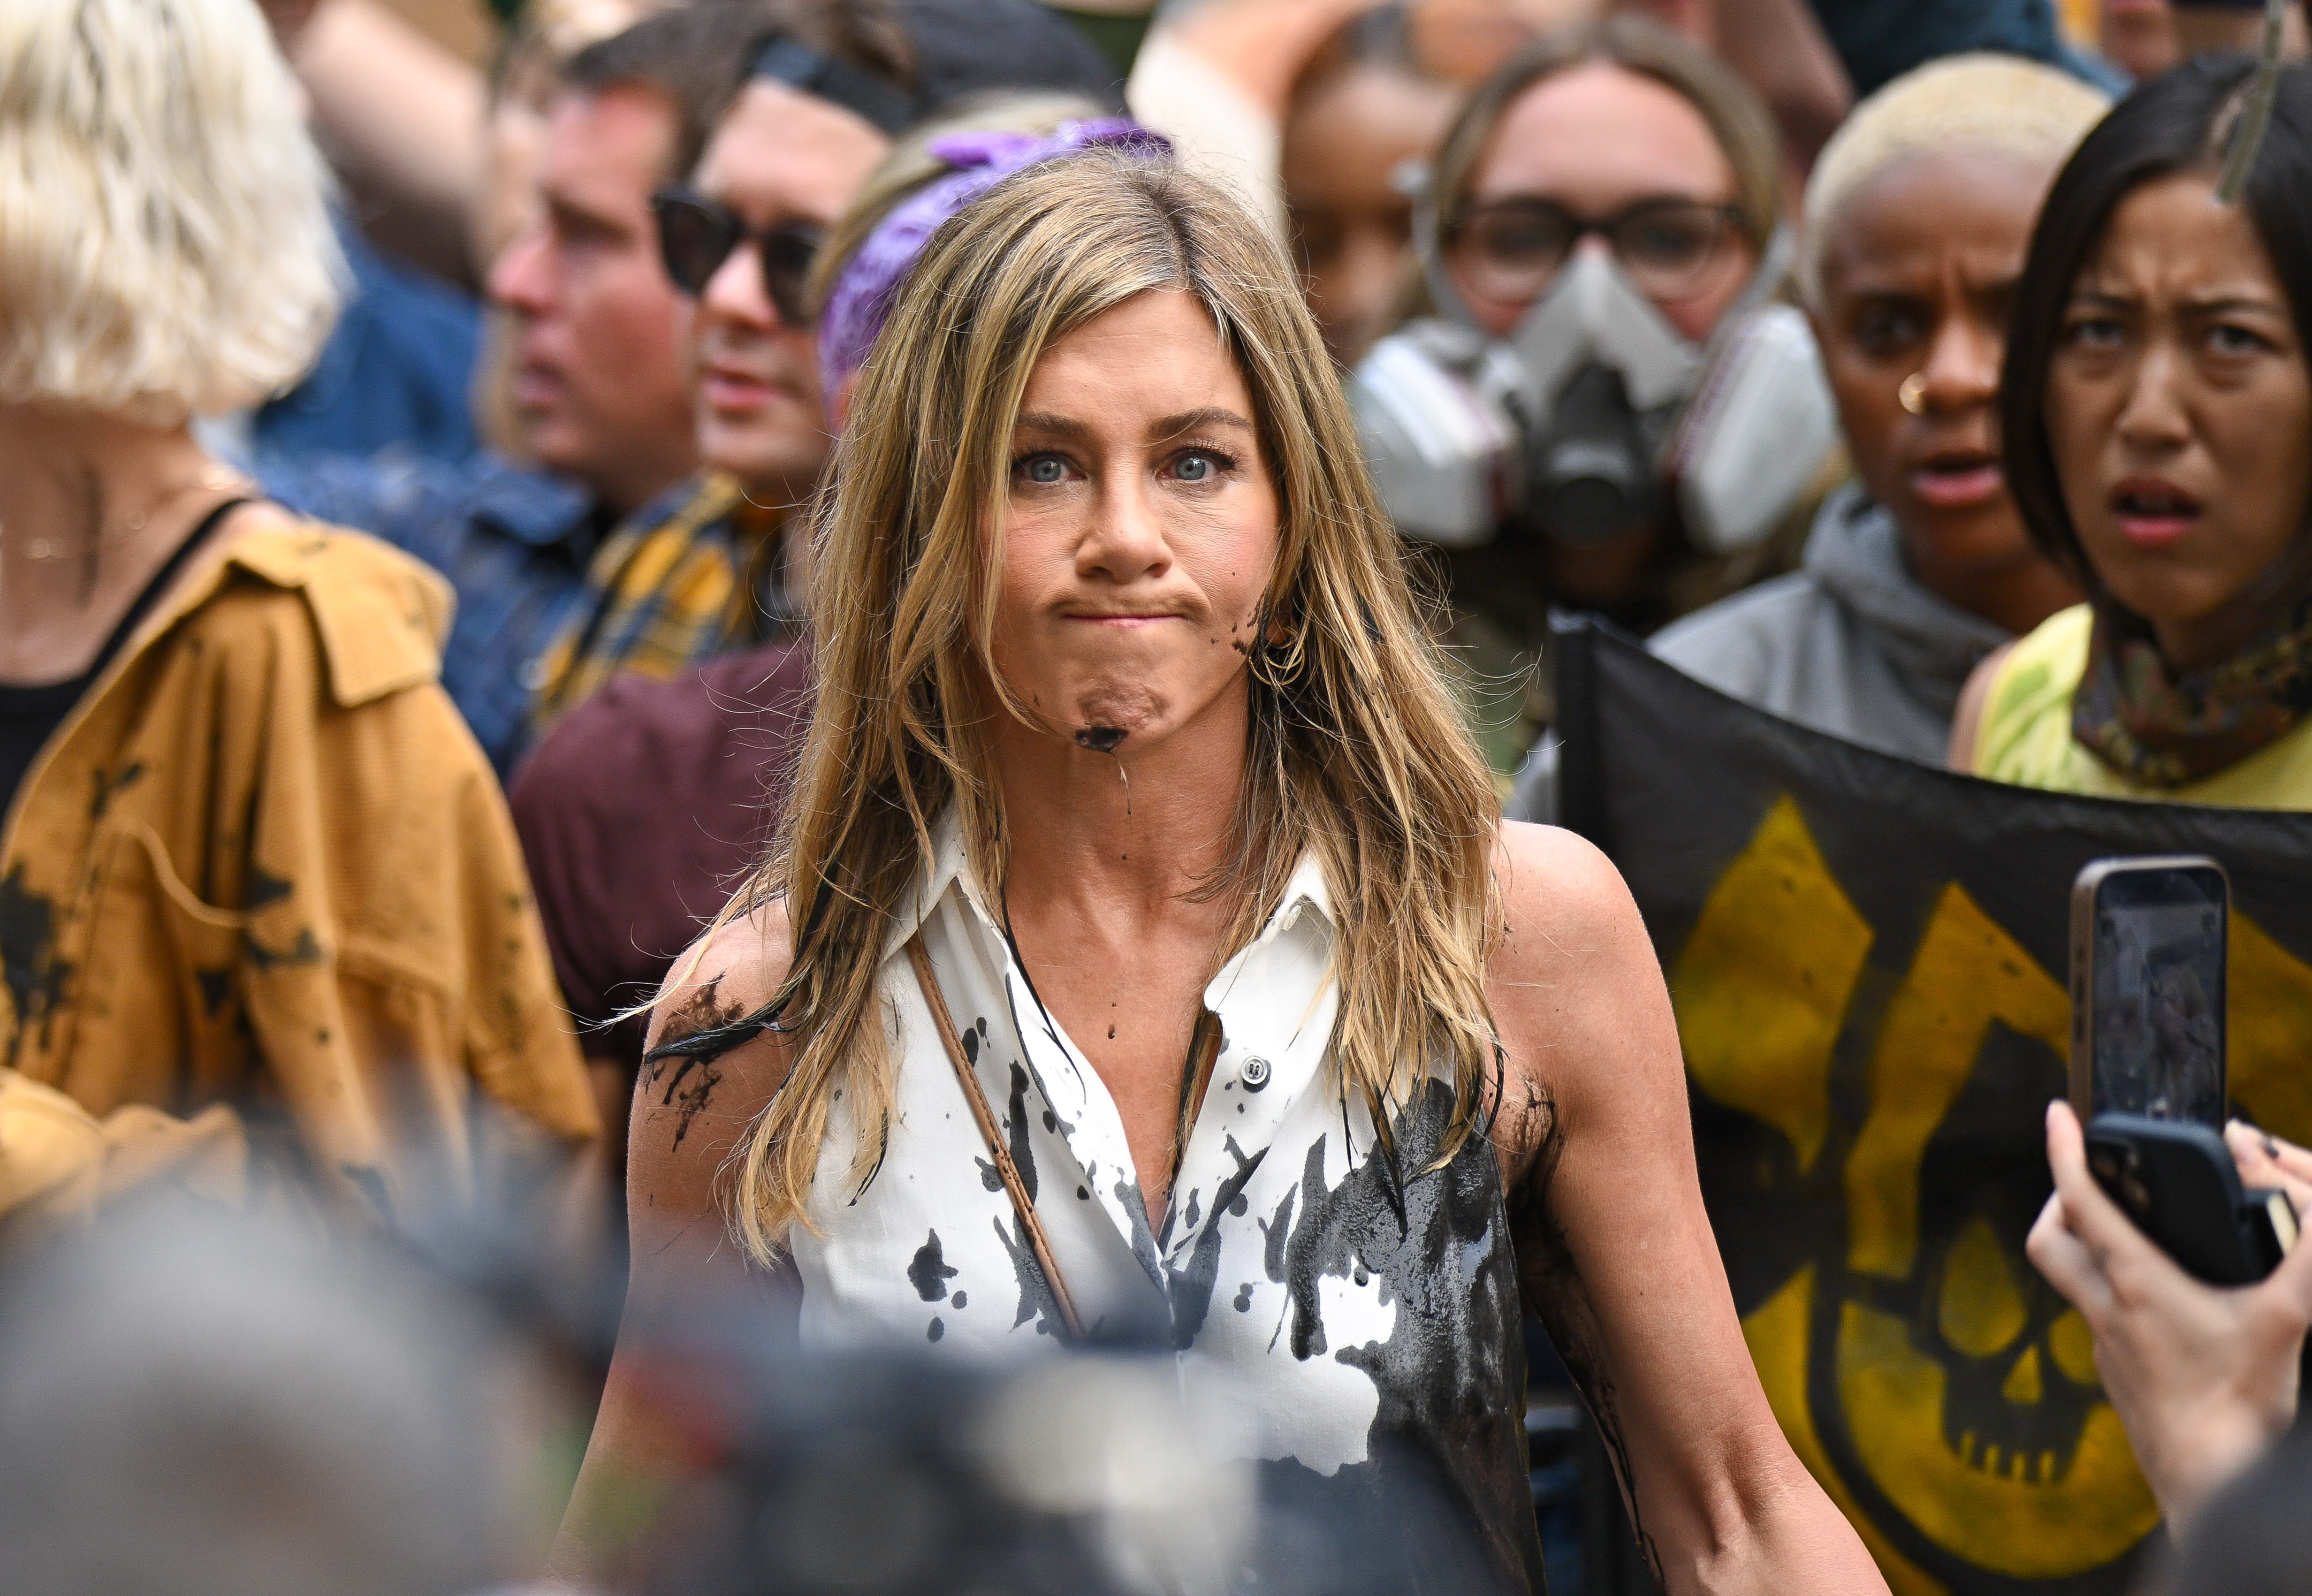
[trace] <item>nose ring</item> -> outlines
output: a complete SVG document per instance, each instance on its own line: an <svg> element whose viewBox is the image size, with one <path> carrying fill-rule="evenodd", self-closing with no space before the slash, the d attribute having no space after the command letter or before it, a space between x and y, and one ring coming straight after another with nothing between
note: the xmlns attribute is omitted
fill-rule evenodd
<svg viewBox="0 0 2312 1596"><path fill-rule="evenodd" d="M1926 380L1922 372L1914 372L1902 381L1898 389L1898 401L1905 411L1914 416L1923 417L1927 412L1925 394Z"/></svg>

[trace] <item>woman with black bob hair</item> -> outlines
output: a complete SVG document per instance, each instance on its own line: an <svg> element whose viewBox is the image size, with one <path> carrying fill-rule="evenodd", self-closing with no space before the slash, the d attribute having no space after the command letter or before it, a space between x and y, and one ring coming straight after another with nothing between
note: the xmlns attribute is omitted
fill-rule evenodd
<svg viewBox="0 0 2312 1596"><path fill-rule="evenodd" d="M2220 173L2241 137L2254 138L2251 58L2202 57L2138 90L2089 134L2052 189L2012 307L2001 403L2007 479L2032 538L2080 579L2089 596L1984 662L1969 683L1953 735L1952 764L1993 778L2065 792L2267 809L2312 809L2312 382L2302 345L2312 302L2312 70L2280 73L2269 125L2236 203L2219 198ZM2097 1372L2166 1521L2181 1533L2214 1490L2288 1430L2297 1411L2299 1357L2312 1314L2312 1254L2302 1253L2256 1287L2220 1291L2190 1279L2132 1225L2089 1176L2079 1120L2060 1100L2047 1109L2047 1148L2056 1189L2029 1235L2028 1256L2089 1326ZM2301 1206L2312 1205L2312 1154L2233 1124L2227 1137L2248 1185L2286 1188Z"/></svg>
<svg viewBox="0 0 2312 1596"><path fill-rule="evenodd" d="M1977 669L1953 732L1952 764L1987 777L2061 791L2256 808L2312 809L2312 381L2302 346L2312 303L2312 68L2281 72L2269 124L2237 204L2218 199L2219 170L2250 118L2251 57L2200 57L2130 95L2085 141L2056 181L2040 219L2012 313L2001 402L2008 480L2033 538L2086 586L2089 602L2061 612Z"/></svg>

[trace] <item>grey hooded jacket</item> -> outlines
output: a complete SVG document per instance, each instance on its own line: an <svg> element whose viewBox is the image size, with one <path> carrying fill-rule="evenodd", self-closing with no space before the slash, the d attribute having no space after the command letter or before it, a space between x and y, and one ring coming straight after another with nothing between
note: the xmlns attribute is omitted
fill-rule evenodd
<svg viewBox="0 0 2312 1596"><path fill-rule="evenodd" d="M1665 628L1650 641L1651 651L1705 684L1783 718L1867 747L1924 763L1941 765L1959 693L1975 663L2010 639L2002 627L1949 603L1923 587L1909 572L1892 517L1852 483L1826 499L1811 532L1800 571L1734 595ZM1513 819L1547 820L1554 818L1554 749L1546 747L1528 760L1508 812Z"/></svg>

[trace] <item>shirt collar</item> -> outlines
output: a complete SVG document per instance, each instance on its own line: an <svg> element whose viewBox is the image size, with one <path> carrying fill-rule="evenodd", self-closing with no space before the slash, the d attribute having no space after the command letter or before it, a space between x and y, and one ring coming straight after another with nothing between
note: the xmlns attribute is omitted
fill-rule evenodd
<svg viewBox="0 0 2312 1596"><path fill-rule="evenodd" d="M984 921L994 927L971 882L968 852L956 808L951 802L932 825L932 850L911 898L896 916L883 947L886 960L900 951L928 918L952 886L961 883L967 898Z"/></svg>
<svg viewBox="0 0 2312 1596"><path fill-rule="evenodd" d="M903 949L950 889L959 886L981 920L1000 934L1000 923L985 904L971 872L968 848L955 805L950 803L932 827L933 849L911 899L896 917L883 950L887 959ZM1338 930L1321 864L1312 850L1305 853L1289 879L1279 903L1251 944L1229 961L1208 992L1208 1002L1215 1004L1252 954L1290 930L1307 910L1318 914L1327 934Z"/></svg>
<svg viewBox="0 0 2312 1596"><path fill-rule="evenodd" d="M597 502L592 495L572 480L542 471L525 469L496 460L474 486L471 502L473 515L512 539L537 548L547 548L567 541L581 532L596 513Z"/></svg>

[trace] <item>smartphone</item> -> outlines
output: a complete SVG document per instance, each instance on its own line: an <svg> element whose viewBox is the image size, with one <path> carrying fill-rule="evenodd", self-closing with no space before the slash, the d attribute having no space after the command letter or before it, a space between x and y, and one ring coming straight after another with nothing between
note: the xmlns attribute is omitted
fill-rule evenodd
<svg viewBox="0 0 2312 1596"><path fill-rule="evenodd" d="M2097 1181L2141 1230L2188 1272L2210 1285L2238 1287L2264 1279L2298 1241L2298 1216L2285 1194L2275 1190L2244 1190L2229 1152L2218 1131L2198 1123L2108 1112L2088 1124L2086 1136L2088 1164Z"/></svg>
<svg viewBox="0 0 2312 1596"><path fill-rule="evenodd" d="M2069 1082L2071 1102L2083 1122L2111 1113L2221 1128L2227 1109L2226 1029L2229 880L2213 858L2194 855L2104 859L2087 865L2075 881L2072 898L2071 993L2073 1014Z"/></svg>

